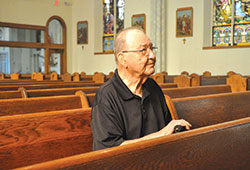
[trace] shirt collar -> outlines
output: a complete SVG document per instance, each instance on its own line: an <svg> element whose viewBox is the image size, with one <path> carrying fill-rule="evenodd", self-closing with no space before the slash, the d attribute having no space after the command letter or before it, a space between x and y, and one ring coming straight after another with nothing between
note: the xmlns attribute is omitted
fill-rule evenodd
<svg viewBox="0 0 250 170"><path fill-rule="evenodd" d="M112 76L112 83L114 86L116 90L124 100L128 100L134 98L135 96L125 84L121 79L119 75L118 76L118 72L116 68L113 78ZM143 84L142 88L143 98L144 100L148 95L149 97L150 93L148 89L147 88L147 84L148 80Z"/></svg>

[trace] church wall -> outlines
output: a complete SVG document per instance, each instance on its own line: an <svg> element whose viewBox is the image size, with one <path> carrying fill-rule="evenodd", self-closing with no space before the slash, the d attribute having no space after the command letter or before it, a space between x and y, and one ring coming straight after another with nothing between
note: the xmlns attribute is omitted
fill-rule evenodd
<svg viewBox="0 0 250 170"><path fill-rule="evenodd" d="M220 49L216 49L202 50L203 44L207 46L208 41L204 41L204 37L208 35L208 33L204 31L204 27L210 20L205 21L204 18L207 14L203 12L209 12L208 5L207 7L208 0L194 0L190 1L182 0L167 0L167 36L166 34L167 42L167 72L170 74L178 74L184 70L190 73L196 73L201 74L206 70L210 71L214 75L224 75L231 70L240 73L244 75L250 75L250 69L249 65L250 61L250 48L242 48ZM193 16L194 14L193 23L193 36L184 38L187 40L183 45L183 38L176 38L175 31L176 33L176 12L177 8L183 8L186 7L193 7Z"/></svg>
<svg viewBox="0 0 250 170"><path fill-rule="evenodd" d="M42 26L46 26L46 24L49 18L54 15L60 16L65 22L67 30L67 69L70 73L72 69L71 59L72 57L72 47L71 49L72 43L72 31L71 27L72 13L71 0L57 0L59 1L59 5L58 6L54 6L54 0L0 0L0 22L4 22L24 24L37 25ZM68 2L68 5L65 5L64 2Z"/></svg>
<svg viewBox="0 0 250 170"><path fill-rule="evenodd" d="M92 74L97 71L107 74L112 71L114 71L116 67L115 58L113 54L93 54L97 52L102 52L102 27L103 29L102 20L102 1L98 0L88 1L90 0L74 0L72 7L72 47L73 51L72 58L73 68L72 72L80 72L84 71L88 74ZM146 24L147 29L146 31L149 36L150 34L150 0L136 0L138 1L130 0L125 0L125 27L131 26L131 19L132 15L137 14L146 13ZM82 21L87 19L89 26L89 40L88 44L78 45L76 39L76 25L78 21Z"/></svg>
<svg viewBox="0 0 250 170"><path fill-rule="evenodd" d="M115 69L116 65L113 54L102 54L96 55L95 52L102 52L102 9L102 5L100 0L59 0L59 6L54 6L53 1L49 0L0 0L0 22L7 22L24 24L41 25L45 26L48 19L53 15L57 15L64 19L67 27L67 69L69 73L85 71L88 74L92 74L97 71L107 74ZM196 73L201 74L206 70L210 71L213 75L225 74L231 70L242 74L246 74L250 75L250 67L248 66L250 62L250 48L217 49L203 50L203 45L207 46L209 42L207 39L209 29L204 29L204 24L206 27L210 24L203 19L207 17L207 6L208 0L194 0L190 1L182 0L166 0L166 16L167 20L166 37L167 41L166 50L166 71L170 74L178 74L184 70L190 73ZM185 38L185 45L182 38L176 38L176 9L184 7L193 7L194 13L193 24L193 36ZM131 26L131 16L135 14L146 13L146 32L150 37L150 16L151 0L126 0L125 7L125 27ZM88 44L78 45L76 39L76 25L78 21L83 21L88 20L89 29L88 38ZM70 5L63 5L65 1L70 3Z"/></svg>

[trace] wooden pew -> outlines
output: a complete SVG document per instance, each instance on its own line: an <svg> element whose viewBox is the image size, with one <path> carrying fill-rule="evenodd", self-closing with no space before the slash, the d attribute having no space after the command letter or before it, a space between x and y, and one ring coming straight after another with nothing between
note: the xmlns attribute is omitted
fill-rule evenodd
<svg viewBox="0 0 250 170"><path fill-rule="evenodd" d="M177 88L177 84L175 83L158 83L158 85L162 88Z"/></svg>
<svg viewBox="0 0 250 170"><path fill-rule="evenodd" d="M82 87L66 88L62 88L46 89L29 90L26 90L27 96L28 97L36 97L53 96L70 95L72 95L76 93L77 91L81 91L85 93L85 94L92 93L96 93L99 88L98 86L94 87Z"/></svg>
<svg viewBox="0 0 250 170"><path fill-rule="evenodd" d="M250 167L249 154L250 147L249 143L250 133L250 117L241 119L205 127L154 139L122 146L115 147L93 152L90 152L56 160L19 168L15 170L56 170L61 169L74 170L78 169L91 170L106 170L127 169L131 170L158 169L169 169L173 170L192 169L197 169L208 170L212 169L216 170L227 169L246 169Z"/></svg>
<svg viewBox="0 0 250 170"><path fill-rule="evenodd" d="M21 98L27 98L27 94L23 88L20 88L16 91L0 91L0 99L6 99Z"/></svg>
<svg viewBox="0 0 250 170"><path fill-rule="evenodd" d="M200 79L201 86L210 85L221 85L226 84L226 78L227 80L228 76L201 76L201 81Z"/></svg>
<svg viewBox="0 0 250 170"><path fill-rule="evenodd" d="M228 85L215 85L213 86L201 86L191 87L167 88L162 88L162 90L164 94L169 96L171 99L178 98L189 97L194 96L207 95L212 94L225 93L232 92L231 89L232 88Z"/></svg>
<svg viewBox="0 0 250 170"><path fill-rule="evenodd" d="M85 75L87 74L83 72L80 74L76 72L73 75L73 80L74 82L85 81L92 81L96 83L103 83L107 81L107 80L113 76L113 75L111 71L109 75L106 75L100 72L95 72L94 75Z"/></svg>
<svg viewBox="0 0 250 170"><path fill-rule="evenodd" d="M169 83L173 84L171 83L177 84L177 87L190 87L191 85L191 78L184 73L181 75L171 75L173 76L166 75L162 73L157 73L152 76L152 78L159 84L165 83Z"/></svg>
<svg viewBox="0 0 250 170"><path fill-rule="evenodd" d="M173 88L177 86L175 83L164 83L162 87L162 89L163 93L173 99L174 98L178 98L187 97L204 95L215 94L224 93L228 93L232 92L230 86L228 85L207 86L191 87L185 87ZM87 93L86 96L88 100L89 104L89 107L91 107L93 103L95 95L95 93ZM164 86L165 85L167 86ZM165 88L166 87L168 88Z"/></svg>
<svg viewBox="0 0 250 170"><path fill-rule="evenodd" d="M99 86L103 84L101 83L94 83L78 82L61 82L63 83L49 84L41 84L25 85L12 85L4 86L0 86L0 91L5 91L18 90L18 88L22 87L26 89L26 90L35 89L44 89L59 88L63 88L78 87L95 86Z"/></svg>
<svg viewBox="0 0 250 170"><path fill-rule="evenodd" d="M28 165L42 162L61 158L78 154L92 151L92 132L90 127L91 113L91 108L84 109L78 109L48 112L21 115L9 116L4 116L0 117L0 169L10 169Z"/></svg>
<svg viewBox="0 0 250 170"><path fill-rule="evenodd" d="M77 91L81 91L85 93L85 94L92 93L96 93L99 88L98 86L94 87L83 87L67 88L63 88L47 89L27 90L23 88L19 88L18 91L0 91L0 99L8 99L21 98L40 97L55 96L70 95L74 95Z"/></svg>
<svg viewBox="0 0 250 170"><path fill-rule="evenodd" d="M173 119L184 119L191 123L193 128L197 128L215 124L238 119L250 116L250 91L246 92L230 93L225 93L209 95L190 97L171 99L166 95L165 96L167 104Z"/></svg>
<svg viewBox="0 0 250 170"><path fill-rule="evenodd" d="M250 90L250 77L246 76L243 76L239 74L235 74L231 75L228 79L227 77L227 84L231 86L232 87L232 91L235 92L245 91Z"/></svg>
<svg viewBox="0 0 250 170"><path fill-rule="evenodd" d="M65 110L90 107L89 106L86 96L83 92L79 91L75 93L77 94L76 95L56 96L45 97L41 97L14 99L10 99L0 100L0 116L23 114L41 112L54 111L61 110Z"/></svg>

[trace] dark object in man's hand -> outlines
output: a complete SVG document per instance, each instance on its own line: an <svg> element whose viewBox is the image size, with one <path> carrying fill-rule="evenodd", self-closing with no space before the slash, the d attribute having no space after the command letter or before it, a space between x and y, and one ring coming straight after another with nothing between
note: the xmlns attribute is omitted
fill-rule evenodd
<svg viewBox="0 0 250 170"><path fill-rule="evenodd" d="M174 133L185 131L186 131L186 130L185 126L177 125L174 127Z"/></svg>

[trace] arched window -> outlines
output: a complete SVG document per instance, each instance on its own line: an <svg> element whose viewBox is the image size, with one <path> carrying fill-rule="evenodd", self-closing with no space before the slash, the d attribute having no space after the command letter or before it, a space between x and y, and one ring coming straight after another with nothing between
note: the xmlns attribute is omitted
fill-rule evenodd
<svg viewBox="0 0 250 170"><path fill-rule="evenodd" d="M124 28L124 12L125 4L124 0L103 0L103 43L103 52L113 52L114 35ZM114 8L114 3L115 5L116 8Z"/></svg>
<svg viewBox="0 0 250 170"><path fill-rule="evenodd" d="M7 74L15 73L26 74L31 74L34 72L41 72L46 74L55 71L60 74L66 73L66 27L64 22L61 18L57 16L52 16L48 21L46 26L40 26L21 24L10 23L6 23L0 22L0 72Z"/></svg>
<svg viewBox="0 0 250 170"><path fill-rule="evenodd" d="M47 73L53 72L57 72L58 74L62 74L66 72L66 26L64 22L61 18L57 16L53 16L48 20L46 28L47 28L47 43L49 44L48 47L48 59L46 67Z"/></svg>

